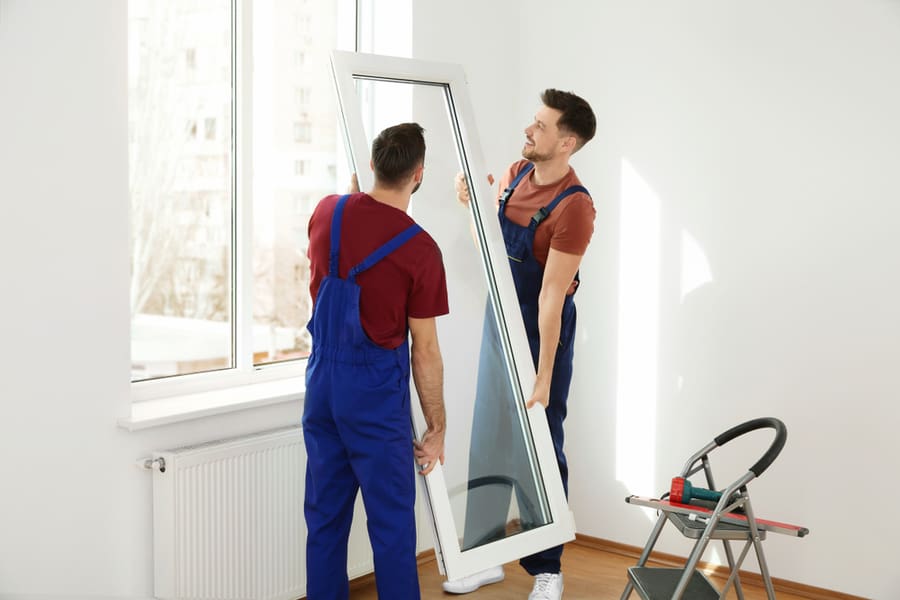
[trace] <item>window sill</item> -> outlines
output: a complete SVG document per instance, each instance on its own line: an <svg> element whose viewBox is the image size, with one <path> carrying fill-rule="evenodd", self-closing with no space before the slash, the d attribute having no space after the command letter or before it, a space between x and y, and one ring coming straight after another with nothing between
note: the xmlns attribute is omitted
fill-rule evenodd
<svg viewBox="0 0 900 600"><path fill-rule="evenodd" d="M132 404L131 416L118 419L119 426L130 431L135 431L216 415L276 404L303 401L305 384L303 375L215 390L206 391L141 401Z"/></svg>

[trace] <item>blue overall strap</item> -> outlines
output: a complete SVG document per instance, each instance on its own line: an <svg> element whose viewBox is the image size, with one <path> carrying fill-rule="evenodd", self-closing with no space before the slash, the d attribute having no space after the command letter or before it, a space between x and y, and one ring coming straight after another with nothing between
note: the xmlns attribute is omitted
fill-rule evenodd
<svg viewBox="0 0 900 600"><path fill-rule="evenodd" d="M502 208L508 200L517 186L524 177L534 168L534 163L528 162L519 172L502 194L499 204L502 211Z"/></svg>
<svg viewBox="0 0 900 600"><path fill-rule="evenodd" d="M582 192L589 196L591 196L585 187L577 185L566 189L561 193L548 205L538 210L532 218L530 226L535 227L543 221L556 207L561 201L570 195L578 192Z"/></svg>
<svg viewBox="0 0 900 600"><path fill-rule="evenodd" d="M361 262L350 270L348 277L349 282L355 282L356 275L370 268L398 248L404 244L423 229L417 224L413 224L398 234L373 252Z"/></svg>
<svg viewBox="0 0 900 600"><path fill-rule="evenodd" d="M333 214L331 226L330 252L329 267L329 276L339 278L339 254L341 230L342 214L348 198L350 194L345 194L339 198Z"/></svg>

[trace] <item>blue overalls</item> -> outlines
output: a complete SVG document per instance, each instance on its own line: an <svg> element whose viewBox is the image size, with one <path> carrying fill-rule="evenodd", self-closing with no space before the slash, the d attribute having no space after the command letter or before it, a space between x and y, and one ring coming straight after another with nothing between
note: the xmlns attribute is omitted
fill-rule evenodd
<svg viewBox="0 0 900 600"><path fill-rule="evenodd" d="M540 343L538 320L538 301L545 270L535 258L533 248L536 228L566 197L577 192L590 193L582 186L573 186L566 189L533 216L526 228L507 219L505 213L507 203L520 181L530 173L534 163L527 163L521 170L501 197L499 209L499 218L535 368L538 366ZM572 376L576 318L576 310L573 295L566 295L563 306L559 342L552 375L548 407L545 411L565 491L568 493L568 467L563 449L564 435L563 422L567 413L567 400ZM560 572L561 545L522 559L520 563L531 575Z"/></svg>
<svg viewBox="0 0 900 600"><path fill-rule="evenodd" d="M346 279L339 278L339 257L342 216L348 195L339 199L332 218L329 273L321 283L308 327L312 335L312 350L306 372L306 395L302 421L307 454L305 513L307 525L307 597L311 600L346 600L349 596L347 569L347 545L357 490L361 490L368 520L367 524L374 557L378 597L385 600L420 599L416 560L415 477L410 412L408 342L392 350L380 347L370 340L362 327L359 314L360 289L354 277L379 262L422 230L418 225L410 226L351 269Z"/></svg>
<svg viewBox="0 0 900 600"><path fill-rule="evenodd" d="M513 489L517 495L521 528L525 530L544 525L536 505L538 501L524 443L519 434L517 411L513 405L515 401L506 379L502 352L492 310L487 306L479 365L476 402L469 465L469 483L463 548L468 549L506 536L506 519ZM583 186L570 186L533 216L528 226L521 226L507 219L505 212L508 201L521 180L531 172L533 164L527 162L500 198L499 218L535 369L538 365L540 346L538 307L544 269L534 257L534 238L537 227L566 197L577 192L589 193ZM573 295L566 295L563 306L559 343L553 369L548 407L545 411L564 488L568 491L568 469L563 447L564 437L563 422L566 416L568 391L571 383L576 317ZM521 559L520 563L531 575L560 572L561 545ZM507 486L497 485L508 479Z"/></svg>

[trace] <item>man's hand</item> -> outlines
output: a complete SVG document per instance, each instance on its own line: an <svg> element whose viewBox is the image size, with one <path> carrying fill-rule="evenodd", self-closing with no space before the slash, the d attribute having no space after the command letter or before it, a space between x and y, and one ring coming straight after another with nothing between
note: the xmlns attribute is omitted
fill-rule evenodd
<svg viewBox="0 0 900 600"><path fill-rule="evenodd" d="M466 181L464 173L460 172L455 176L455 188L457 195L458 201L462 204L467 207L470 199L469 189ZM492 175L488 174L487 178L488 178L489 185L493 185L494 179Z"/></svg>
<svg viewBox="0 0 900 600"><path fill-rule="evenodd" d="M429 429L425 433L421 441L413 441L416 462L420 468L420 474L424 476L430 473L434 468L438 459L443 466L445 460L444 453L444 432L436 433Z"/></svg>
<svg viewBox="0 0 900 600"><path fill-rule="evenodd" d="M526 408L529 409L539 403L546 409L549 405L550 383L543 383L539 381L536 381L531 398L526 403Z"/></svg>
<svg viewBox="0 0 900 600"><path fill-rule="evenodd" d="M360 191L358 182L357 173L353 173L351 176L350 183L348 187L347 193L357 193Z"/></svg>

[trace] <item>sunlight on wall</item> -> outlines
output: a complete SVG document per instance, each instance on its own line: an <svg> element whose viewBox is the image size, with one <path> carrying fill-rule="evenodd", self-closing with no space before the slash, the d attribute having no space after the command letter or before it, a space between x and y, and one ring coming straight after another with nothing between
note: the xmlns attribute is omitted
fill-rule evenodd
<svg viewBox="0 0 900 600"><path fill-rule="evenodd" d="M689 294L713 280L710 266L706 255L695 238L687 231L683 229L682 234L681 263L681 281L680 300L683 305ZM677 375L676 386L678 391L683 390L684 380L683 375Z"/></svg>
<svg viewBox="0 0 900 600"><path fill-rule="evenodd" d="M660 202L655 192L643 179L626 158L622 160L621 179L619 292L616 454L616 477L631 493L644 495L652 491L655 477L655 448L657 391L660 254Z"/></svg>
<svg viewBox="0 0 900 600"><path fill-rule="evenodd" d="M715 546L711 545L707 548L706 555L706 560L712 564L717 565L727 565L727 559L721 545L721 542L717 542ZM752 552L749 556L753 556Z"/></svg>
<svg viewBox="0 0 900 600"><path fill-rule="evenodd" d="M707 257L694 237L688 231L682 230L682 245L681 258L682 262L681 279L681 302L683 303L688 294L705 284L711 282L713 278Z"/></svg>

